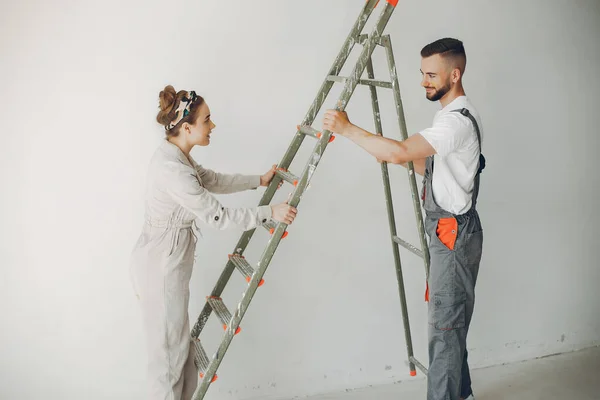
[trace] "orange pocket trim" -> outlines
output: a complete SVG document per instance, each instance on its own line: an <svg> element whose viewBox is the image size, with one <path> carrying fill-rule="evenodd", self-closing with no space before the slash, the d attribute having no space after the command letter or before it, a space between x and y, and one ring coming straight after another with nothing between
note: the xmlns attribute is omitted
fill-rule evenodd
<svg viewBox="0 0 600 400"><path fill-rule="evenodd" d="M445 246L451 250L454 250L455 245L457 236L458 224L456 219L452 217L448 218L443 218L439 219L436 231L437 235L439 239Z"/></svg>

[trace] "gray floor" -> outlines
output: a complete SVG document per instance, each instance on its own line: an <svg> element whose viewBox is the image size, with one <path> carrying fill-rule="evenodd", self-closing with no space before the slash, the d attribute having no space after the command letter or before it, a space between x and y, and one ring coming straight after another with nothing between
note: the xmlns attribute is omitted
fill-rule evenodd
<svg viewBox="0 0 600 400"><path fill-rule="evenodd" d="M600 400L600 347L591 349L513 364L474 370L472 374L473 386L477 400ZM414 381L357 390L349 392L315 396L305 399L314 400L379 400L426 399L425 380Z"/></svg>

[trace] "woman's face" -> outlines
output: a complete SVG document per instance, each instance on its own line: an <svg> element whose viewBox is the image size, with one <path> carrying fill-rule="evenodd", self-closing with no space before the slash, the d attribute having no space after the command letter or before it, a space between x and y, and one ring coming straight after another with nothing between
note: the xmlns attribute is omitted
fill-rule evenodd
<svg viewBox="0 0 600 400"><path fill-rule="evenodd" d="M199 111L199 115L194 124L187 124L185 131L188 136L189 143L193 145L206 146L210 145L210 136L212 131L216 126L211 120L210 109L205 101L200 107Z"/></svg>

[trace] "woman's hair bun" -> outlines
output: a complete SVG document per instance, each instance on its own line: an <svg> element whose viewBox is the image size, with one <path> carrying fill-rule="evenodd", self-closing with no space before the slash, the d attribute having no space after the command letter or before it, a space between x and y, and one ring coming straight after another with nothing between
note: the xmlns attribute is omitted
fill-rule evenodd
<svg viewBox="0 0 600 400"><path fill-rule="evenodd" d="M159 94L160 103L159 104L160 110L156 118L158 123L165 126L169 124L175 117L174 107L178 100L176 91L172 85L167 85Z"/></svg>

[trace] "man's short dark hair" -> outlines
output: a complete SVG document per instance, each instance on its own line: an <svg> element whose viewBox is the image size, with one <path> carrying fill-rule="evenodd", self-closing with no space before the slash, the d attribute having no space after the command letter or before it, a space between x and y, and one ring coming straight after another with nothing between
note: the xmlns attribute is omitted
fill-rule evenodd
<svg viewBox="0 0 600 400"><path fill-rule="evenodd" d="M463 42L457 39L451 38L444 38L435 41L425 46L421 51L421 56L424 58L438 54L442 57L454 61L457 65L466 64L466 56Z"/></svg>
<svg viewBox="0 0 600 400"><path fill-rule="evenodd" d="M425 46L421 51L421 57L428 57L432 56L436 54L445 55L461 55L466 58L463 42L457 39L451 38L444 38L433 42Z"/></svg>

